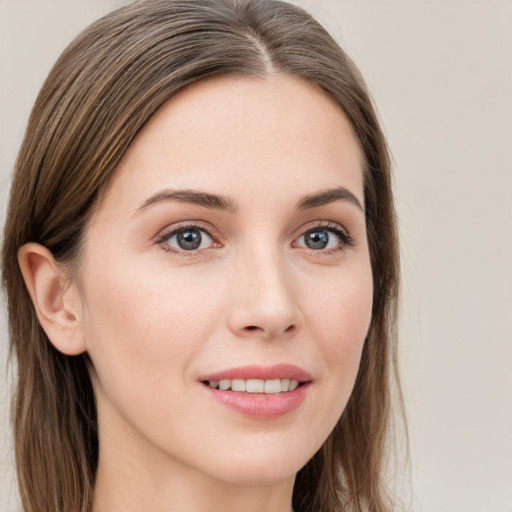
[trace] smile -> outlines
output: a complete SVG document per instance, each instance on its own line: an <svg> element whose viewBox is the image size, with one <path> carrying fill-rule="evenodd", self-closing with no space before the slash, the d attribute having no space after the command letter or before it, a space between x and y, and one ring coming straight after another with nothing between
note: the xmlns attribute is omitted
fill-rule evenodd
<svg viewBox="0 0 512 512"><path fill-rule="evenodd" d="M304 370L294 365L282 364L269 367L252 366L248 367L235 368L200 378L200 382L205 392L218 403L237 413L253 419L266 420L276 419L298 409L305 400L313 382L312 376Z"/></svg>
<svg viewBox="0 0 512 512"><path fill-rule="evenodd" d="M269 380L251 379L235 379L231 380L227 379L223 379L219 381L211 380L206 382L210 388L217 389L224 391L230 390L236 392L257 393L274 394L287 392L295 390L299 384L298 380L285 378L287 379L273 379Z"/></svg>

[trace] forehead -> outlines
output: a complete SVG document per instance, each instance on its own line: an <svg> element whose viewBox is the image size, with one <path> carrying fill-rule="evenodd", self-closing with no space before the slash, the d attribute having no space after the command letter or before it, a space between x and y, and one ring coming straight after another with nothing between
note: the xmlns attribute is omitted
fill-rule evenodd
<svg viewBox="0 0 512 512"><path fill-rule="evenodd" d="M204 80L179 92L158 110L135 139L124 156L111 182L107 194L139 201L142 196L154 193L157 188L208 188L209 192L226 194L226 186L233 193L243 196L255 191L267 194L295 190L300 195L322 187L349 186L363 203L361 153L349 122L338 105L326 94L307 82L284 75L272 75L265 78L250 78L230 76Z"/></svg>

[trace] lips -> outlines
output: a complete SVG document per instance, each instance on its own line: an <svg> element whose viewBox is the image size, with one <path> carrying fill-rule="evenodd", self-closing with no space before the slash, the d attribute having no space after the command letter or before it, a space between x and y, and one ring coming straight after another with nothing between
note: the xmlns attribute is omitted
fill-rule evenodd
<svg viewBox="0 0 512 512"><path fill-rule="evenodd" d="M241 379L245 380L250 379L266 380L281 379L297 380L299 382L308 382L314 380L308 372L297 366L288 364L279 364L267 367L259 366L248 366L230 369L208 375L202 376L199 380L204 381L219 381L224 379L228 380Z"/></svg>
<svg viewBox="0 0 512 512"><path fill-rule="evenodd" d="M282 364L269 367L253 366L234 368L208 375L203 376L199 379L207 393L218 402L237 412L249 417L259 419L272 419L280 417L298 408L306 398L307 392L313 380L310 374L297 366L286 364Z"/></svg>

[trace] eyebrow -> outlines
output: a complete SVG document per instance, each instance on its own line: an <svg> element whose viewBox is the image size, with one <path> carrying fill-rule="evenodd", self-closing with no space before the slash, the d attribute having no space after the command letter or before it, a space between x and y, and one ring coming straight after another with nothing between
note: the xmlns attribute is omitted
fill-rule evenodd
<svg viewBox="0 0 512 512"><path fill-rule="evenodd" d="M168 189L157 192L148 199L136 210L136 214L150 206L156 203L170 201L174 201L202 206L207 208L228 211L234 213L237 211L237 206L234 201L229 198L219 195L193 190L174 190Z"/></svg>
<svg viewBox="0 0 512 512"><path fill-rule="evenodd" d="M162 202L173 201L197 205L212 209L227 211L232 213L236 213L238 209L237 203L229 197L190 189L180 190L165 189L154 194L149 198L136 210L135 214L137 214L154 204ZM329 204L336 201L347 201L355 206L364 213L364 208L359 200L354 194L344 187L337 187L312 194L308 194L299 200L296 206L297 210L304 210L311 209Z"/></svg>
<svg viewBox="0 0 512 512"><path fill-rule="evenodd" d="M307 195L300 200L297 205L297 209L302 210L310 209L326 205L336 201L347 201L355 206L364 213L364 209L358 198L349 190L344 187L336 187L336 188L325 190L318 193Z"/></svg>

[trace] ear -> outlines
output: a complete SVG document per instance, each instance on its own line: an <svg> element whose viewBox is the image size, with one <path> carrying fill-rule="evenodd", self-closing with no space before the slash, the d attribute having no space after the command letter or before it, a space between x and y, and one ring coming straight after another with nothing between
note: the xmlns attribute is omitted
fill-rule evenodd
<svg viewBox="0 0 512 512"><path fill-rule="evenodd" d="M80 326L80 298L75 285L69 284L67 277L64 272L56 263L51 252L41 244L29 243L20 248L18 255L18 260L25 283L31 298L39 321L49 339L56 349L67 355L77 355L86 351L86 346Z"/></svg>

